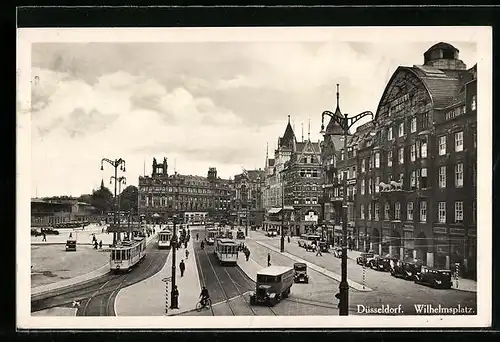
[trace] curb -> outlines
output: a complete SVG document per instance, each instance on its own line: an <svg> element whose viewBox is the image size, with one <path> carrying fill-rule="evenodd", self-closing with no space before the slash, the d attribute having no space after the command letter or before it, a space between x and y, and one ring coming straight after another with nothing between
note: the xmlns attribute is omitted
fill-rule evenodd
<svg viewBox="0 0 500 342"><path fill-rule="evenodd" d="M54 291L59 290L64 290L76 285L84 284L105 275L109 273L109 261L107 263L95 270L85 274L59 282L54 283L40 286L31 289L31 300L40 299L35 297L42 297L47 294ZM147 242L147 246L153 241L155 240L156 234ZM78 278L82 279L90 274L94 274L90 278L86 278L82 280L77 280ZM39 290L38 294L36 291L43 287L49 288L45 290ZM68 281L68 283L61 285L64 281ZM70 282L71 279L75 282ZM105 268L106 272L103 272Z"/></svg>
<svg viewBox="0 0 500 342"><path fill-rule="evenodd" d="M280 253L285 256L289 258L298 262L302 262L308 265L308 267L330 278L340 282L341 280L341 276L331 271L326 269L323 267L310 262L290 253L286 252L282 253L276 248L265 243L258 241L254 240L254 242L258 244L275 252ZM348 279L349 287L362 292L368 292L373 291L373 289Z"/></svg>

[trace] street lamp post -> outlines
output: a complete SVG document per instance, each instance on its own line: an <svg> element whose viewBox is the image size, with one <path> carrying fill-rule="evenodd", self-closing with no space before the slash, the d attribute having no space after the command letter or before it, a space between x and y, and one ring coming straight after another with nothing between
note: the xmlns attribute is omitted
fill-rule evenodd
<svg viewBox="0 0 500 342"><path fill-rule="evenodd" d="M115 179L115 183L118 183L118 188L117 199L118 205L117 203L118 213L118 220L117 224L119 229L121 222L121 186L122 184L126 185L126 177L124 176L118 177L116 180L115 176L111 176L110 179L110 184L112 184L112 180ZM118 232L118 239L116 240L120 241L121 239L121 232Z"/></svg>
<svg viewBox="0 0 500 342"><path fill-rule="evenodd" d="M114 177L115 181L114 188L114 224L117 224L117 184L118 174L117 176L118 167L124 172L126 172L126 164L125 160L121 158L113 160L108 159L106 158L102 158L101 163L101 171L104 170L103 167L103 162L106 162L113 166L114 170ZM116 244L116 233L113 233L113 245Z"/></svg>
<svg viewBox="0 0 500 342"><path fill-rule="evenodd" d="M341 270L341 281L339 287L340 292L338 297L339 299L339 314L343 316L348 316L348 296L349 286L347 280L347 179L343 176L343 189L342 220L342 247ZM347 160L347 137L349 134L349 129L358 121L362 118L369 115L373 118L373 113L369 111L366 111L349 118L347 114L342 114L338 106L338 100L339 96L338 89L339 85L337 83L337 109L334 113L330 111L324 111L322 114L321 134L326 135L334 135L331 133L325 132L324 121L325 115L329 116L336 123L340 126L344 140L344 160Z"/></svg>

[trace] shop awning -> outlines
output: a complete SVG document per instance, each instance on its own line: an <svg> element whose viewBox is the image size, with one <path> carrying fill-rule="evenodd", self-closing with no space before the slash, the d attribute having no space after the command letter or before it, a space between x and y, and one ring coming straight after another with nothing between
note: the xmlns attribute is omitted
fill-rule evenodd
<svg viewBox="0 0 500 342"><path fill-rule="evenodd" d="M285 211L289 211L294 210L294 207L292 206L285 206L282 208L280 207L276 208L272 208L267 212L270 214L275 214L279 213L283 208Z"/></svg>

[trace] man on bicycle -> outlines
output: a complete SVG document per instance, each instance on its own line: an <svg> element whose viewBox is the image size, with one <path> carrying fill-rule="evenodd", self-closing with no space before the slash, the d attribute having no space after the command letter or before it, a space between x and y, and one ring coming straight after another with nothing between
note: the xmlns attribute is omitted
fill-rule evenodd
<svg viewBox="0 0 500 342"><path fill-rule="evenodd" d="M207 288L204 286L203 285L200 296L201 300L200 301L203 305L207 305L208 304L207 302L210 298Z"/></svg>

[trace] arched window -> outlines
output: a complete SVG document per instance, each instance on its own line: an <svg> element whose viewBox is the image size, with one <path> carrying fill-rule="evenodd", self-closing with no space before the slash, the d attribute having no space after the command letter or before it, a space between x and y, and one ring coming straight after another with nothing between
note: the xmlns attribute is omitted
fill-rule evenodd
<svg viewBox="0 0 500 342"><path fill-rule="evenodd" d="M477 106L477 96L475 95L472 96L471 105L471 109L472 111L476 110Z"/></svg>

